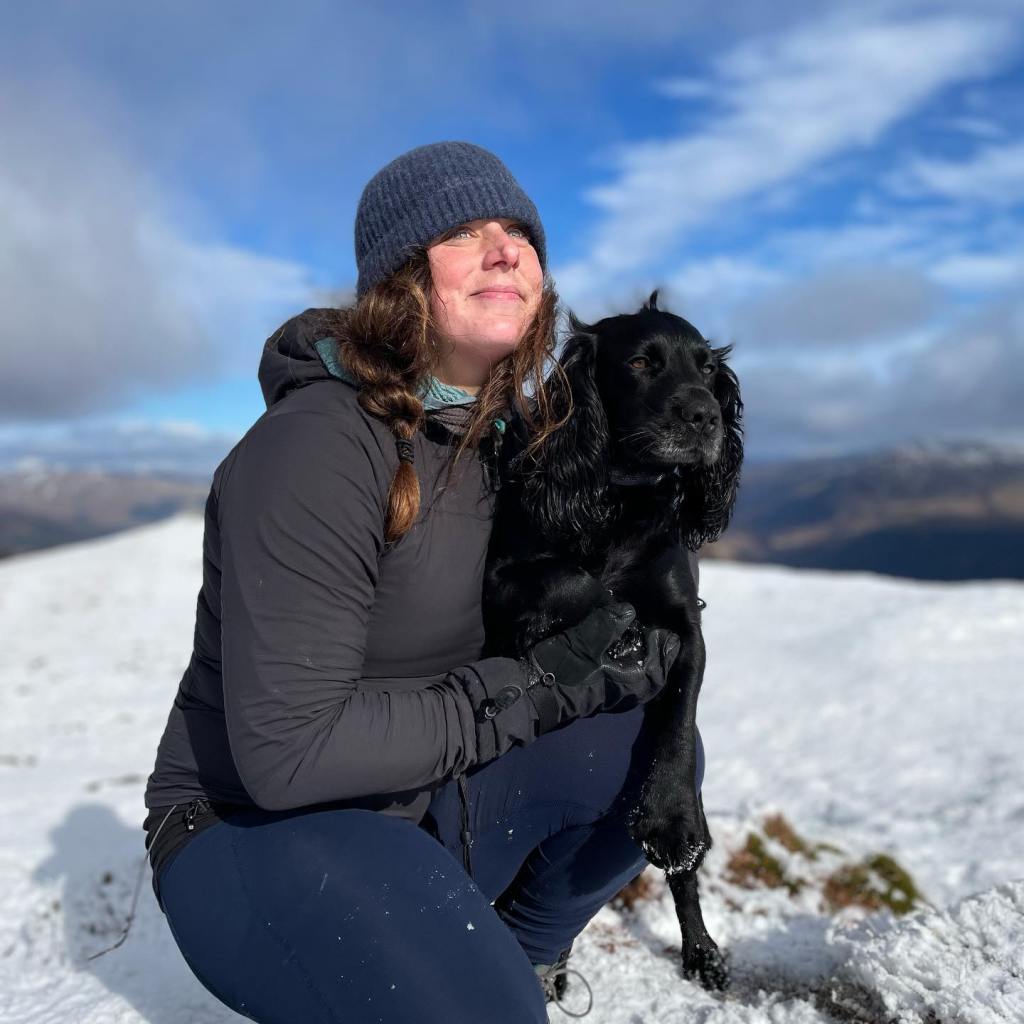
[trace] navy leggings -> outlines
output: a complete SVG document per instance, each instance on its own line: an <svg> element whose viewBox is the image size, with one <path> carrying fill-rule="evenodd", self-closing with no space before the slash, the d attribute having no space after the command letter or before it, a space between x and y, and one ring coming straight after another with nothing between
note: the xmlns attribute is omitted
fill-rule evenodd
<svg viewBox="0 0 1024 1024"><path fill-rule="evenodd" d="M625 816L640 787L649 742L640 710L583 718L468 774L473 880L463 869L458 785L453 781L438 788L422 825L368 810L241 811L203 831L169 862L160 878L161 897L172 933L189 967L213 995L245 1017L266 1024L330 1024L487 1021L491 1024L545 1024L548 1018L533 964L554 962L605 903L648 864L626 831ZM703 749L699 749L697 788L703 779Z"/></svg>

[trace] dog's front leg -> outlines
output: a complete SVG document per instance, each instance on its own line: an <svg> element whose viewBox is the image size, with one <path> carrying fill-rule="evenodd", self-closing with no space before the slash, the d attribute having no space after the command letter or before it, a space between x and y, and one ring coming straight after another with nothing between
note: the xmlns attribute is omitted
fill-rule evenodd
<svg viewBox="0 0 1024 1024"><path fill-rule="evenodd" d="M700 812L696 789L696 707L705 658L703 640L698 629L682 636L683 646L670 671L665 691L648 706L647 714L656 718L651 765L638 802L629 819L631 834L652 863L669 873L696 870L707 850L707 831Z"/></svg>
<svg viewBox="0 0 1024 1024"><path fill-rule="evenodd" d="M681 964L685 976L698 979L707 990L722 990L730 984L727 961L705 927L699 903L697 871L712 842L696 784L696 708L704 667L704 647L699 628L685 642L674 666L665 693L653 702L648 713L658 717L652 763L641 793L640 802L630 821L631 832L651 862L665 871L674 902L682 937Z"/></svg>
<svg viewBox="0 0 1024 1024"><path fill-rule="evenodd" d="M667 878L673 898L682 938L681 963L684 975L690 978L697 978L705 989L712 990L723 990L729 986L730 976L727 961L707 931L700 908L697 870L668 873Z"/></svg>

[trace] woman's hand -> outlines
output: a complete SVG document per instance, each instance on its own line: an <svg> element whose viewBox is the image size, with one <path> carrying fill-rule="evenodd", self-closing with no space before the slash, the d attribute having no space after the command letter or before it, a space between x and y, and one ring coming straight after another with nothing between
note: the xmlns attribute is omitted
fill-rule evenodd
<svg viewBox="0 0 1024 1024"><path fill-rule="evenodd" d="M639 644L619 642L635 617L635 610L628 602L598 608L576 626L536 643L520 661L503 658L490 659L504 667L505 680L492 686L490 674L477 671L457 672L451 676L470 700L476 730L476 764L484 764L505 752L514 744L524 744L572 720L599 712L632 708L656 696L664 686L681 644L678 635L665 629L653 629L639 635ZM518 680L509 681L508 668L517 669Z"/></svg>
<svg viewBox="0 0 1024 1024"><path fill-rule="evenodd" d="M666 683L669 671L678 654L681 642L676 634L664 629L652 629L647 632L642 650L633 656L616 657L609 652L634 620L636 613L631 604L621 603L597 609L576 626L536 644L523 660L530 674L530 681L525 694L537 710L537 735L541 735L573 719L604 711L634 707L654 697Z"/></svg>

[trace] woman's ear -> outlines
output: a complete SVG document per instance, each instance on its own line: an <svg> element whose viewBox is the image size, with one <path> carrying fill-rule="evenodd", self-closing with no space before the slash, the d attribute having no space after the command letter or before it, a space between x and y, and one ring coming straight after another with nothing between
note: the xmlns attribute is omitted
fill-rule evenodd
<svg viewBox="0 0 1024 1024"><path fill-rule="evenodd" d="M568 415L568 421L548 437L533 457L533 463L524 475L524 504L537 525L547 538L568 540L585 549L607 514L603 501L607 483L607 464L609 445L609 430L602 400L596 384L595 369L597 339L580 321L569 315L574 332L565 344L560 360L561 374L556 367L545 383L553 413L560 419Z"/></svg>
<svg viewBox="0 0 1024 1024"><path fill-rule="evenodd" d="M696 550L703 544L715 541L727 528L733 512L738 491L743 454L742 401L737 377L726 361L732 346L712 350L719 365L713 392L722 412L724 432L722 451L717 461L711 466L701 466L683 473L681 479L683 498L680 508L679 526L683 542L692 550Z"/></svg>

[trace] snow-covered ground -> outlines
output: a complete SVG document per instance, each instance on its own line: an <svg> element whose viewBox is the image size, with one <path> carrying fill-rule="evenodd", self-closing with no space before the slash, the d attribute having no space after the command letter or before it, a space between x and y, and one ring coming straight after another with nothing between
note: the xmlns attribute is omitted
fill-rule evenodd
<svg viewBox="0 0 1024 1024"><path fill-rule="evenodd" d="M677 975L678 929L662 875L648 871L650 895L627 909L604 908L579 940L573 961L595 990L592 1024L883 1021L959 1024L1024 1021L1024 768L1020 751L1024 672L1024 584L925 584L878 577L705 562L701 574L709 661L699 718L708 753L705 802L716 845L703 871L703 905L709 932L731 953L734 983L727 996L709 994ZM210 997L183 963L149 889L148 868L137 919L124 946L94 961L85 959L119 937L142 851L142 790L191 641L201 562L201 521L188 515L110 538L0 562L3 642L0 646L0 1021L24 1024L221 1024L240 1019ZM825 896L836 873L882 852L910 873L922 895L921 909L898 918L885 911L831 910ZM760 838L788 885L748 888L736 865L751 833ZM779 813L810 846L802 853L765 834L765 818ZM551 1021L570 1020L552 1008Z"/></svg>

